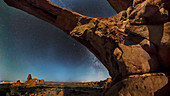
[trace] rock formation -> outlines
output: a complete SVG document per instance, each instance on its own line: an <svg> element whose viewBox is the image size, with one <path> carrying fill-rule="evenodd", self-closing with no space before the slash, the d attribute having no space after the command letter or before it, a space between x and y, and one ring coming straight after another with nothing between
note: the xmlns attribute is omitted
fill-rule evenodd
<svg viewBox="0 0 170 96"><path fill-rule="evenodd" d="M104 94L107 96L153 96L155 92L162 88L163 86L167 84L168 80L164 74L162 73L154 73L150 74L136 75L132 75L127 78L126 78L121 81L120 81L111 87L110 89L113 89L108 91ZM163 95L161 96L166 96L167 95ZM114 89L114 93L113 91ZM158 95L160 96L162 95Z"/></svg>
<svg viewBox="0 0 170 96"><path fill-rule="evenodd" d="M169 15L170 9L170 0L108 0L110 4L118 13L117 15L107 18L93 18L82 15L60 7L53 4L48 0L3 0L9 5L27 12L54 25L62 30L68 34L87 47L104 65L108 69L109 73L112 78L112 84L110 84L110 88L105 91L104 95L109 96L113 93L113 96L126 96L130 95L137 96L150 96L158 94L158 90L165 86L168 82L167 74L170 69L170 19ZM144 83L143 88L141 85L143 81ZM163 71L165 73L159 73Z"/></svg>
<svg viewBox="0 0 170 96"><path fill-rule="evenodd" d="M34 78L32 80L31 74L29 74L27 78L27 81L25 81L24 85L29 86L38 86L42 85L40 86L44 85L45 85L45 84L43 79L39 80L40 79Z"/></svg>
<svg viewBox="0 0 170 96"><path fill-rule="evenodd" d="M21 84L20 80L16 80L18 81L16 83L12 83L11 87L12 85L12 87L21 86Z"/></svg>
<svg viewBox="0 0 170 96"><path fill-rule="evenodd" d="M40 79L42 80L35 78L32 79L32 77L30 73L27 78L27 82L26 80L25 83L22 85L27 86L33 87L36 86L44 86L45 84L44 79ZM13 83L11 87L20 86L21 86L21 83L19 79L16 83Z"/></svg>
<svg viewBox="0 0 170 96"><path fill-rule="evenodd" d="M111 86L109 86L112 82L112 78L107 78L106 80L102 80L98 82L95 82L95 84L96 84L100 87L104 87L102 88L106 89Z"/></svg>
<svg viewBox="0 0 170 96"><path fill-rule="evenodd" d="M93 82L94 81L89 82L81 83L86 86L86 85L91 86L95 86L102 87L106 89L112 81L112 78L107 78L106 80L102 80Z"/></svg>
<svg viewBox="0 0 170 96"><path fill-rule="evenodd" d="M27 81L31 80L32 78L31 74L29 74L27 78Z"/></svg>

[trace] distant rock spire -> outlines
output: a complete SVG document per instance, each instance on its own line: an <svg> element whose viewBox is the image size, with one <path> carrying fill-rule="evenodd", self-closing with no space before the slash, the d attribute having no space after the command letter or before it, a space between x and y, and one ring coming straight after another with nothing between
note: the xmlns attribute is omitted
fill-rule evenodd
<svg viewBox="0 0 170 96"><path fill-rule="evenodd" d="M27 78L27 81L31 80L32 78L31 74L29 74Z"/></svg>

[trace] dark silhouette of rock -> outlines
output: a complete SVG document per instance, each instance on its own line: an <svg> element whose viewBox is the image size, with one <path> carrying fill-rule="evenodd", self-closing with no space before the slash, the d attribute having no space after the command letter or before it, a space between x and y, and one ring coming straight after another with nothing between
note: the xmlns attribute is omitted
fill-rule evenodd
<svg viewBox="0 0 170 96"><path fill-rule="evenodd" d="M31 74L29 74L27 78L27 81L31 80L32 78Z"/></svg>
<svg viewBox="0 0 170 96"><path fill-rule="evenodd" d="M105 91L105 95L110 94L114 92L114 96L122 96L131 95L132 92L134 96L149 96L153 94L159 89L160 89L168 83L167 78L164 74L158 72L163 72L168 73L170 69L170 28L170 19L169 15L170 9L170 0L108 0L110 4L118 13L117 15L107 18L93 18L85 16L69 10L65 9L53 4L48 0L42 0L38 2L35 0L3 0L9 5L27 12L54 25L62 30L68 34L87 47L104 65L108 69L109 73L112 78L112 83L107 91ZM147 90L144 88L138 87L142 82L147 82L149 86L153 86ZM139 85L135 86L134 81L136 82L136 77L133 78L134 74L138 74L137 80ZM156 82L154 86L151 84L153 79L162 82ZM143 76L149 78L149 80L142 80ZM134 89L134 92L129 90ZM129 86L131 84L134 86ZM153 72L156 72L155 75ZM148 76L149 72L151 72Z"/></svg>

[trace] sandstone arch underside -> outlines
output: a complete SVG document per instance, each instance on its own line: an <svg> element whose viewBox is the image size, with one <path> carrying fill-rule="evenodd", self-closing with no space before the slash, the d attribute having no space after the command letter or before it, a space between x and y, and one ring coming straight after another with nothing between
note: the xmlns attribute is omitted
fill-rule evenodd
<svg viewBox="0 0 170 96"><path fill-rule="evenodd" d="M170 19L169 15L170 9L170 0L108 0L109 4L118 12L118 14L108 18L95 18L84 16L80 14L63 8L53 4L48 0L4 0L8 5L22 10L26 12L50 23L54 25L62 30L74 38L88 48L104 65L108 69L109 73L112 78L112 84L110 85L110 89L106 90L104 94L109 96L114 90L114 96L128 96L125 94L131 94L134 96L149 96L154 95L156 91L160 89L168 83L168 80L164 73L157 73L163 70L167 75L170 68ZM136 87L138 83L135 84L136 80L143 82L147 81L146 82L146 86L148 80L153 82L153 78L158 81L154 84L158 84L160 86L150 85L153 87L147 86L143 87L139 86L140 88ZM116 84L121 84L120 88L115 88ZM131 92L131 87L135 87L135 91ZM149 78L146 80L140 78L145 78ZM130 84L135 86L129 87ZM150 72L157 72L153 73L148 74Z"/></svg>

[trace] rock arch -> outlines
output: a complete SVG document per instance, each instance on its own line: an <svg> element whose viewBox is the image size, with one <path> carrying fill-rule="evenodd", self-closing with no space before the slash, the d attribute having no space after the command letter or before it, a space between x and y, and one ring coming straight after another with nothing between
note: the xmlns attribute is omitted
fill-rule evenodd
<svg viewBox="0 0 170 96"><path fill-rule="evenodd" d="M45 85L44 79L40 79L42 80L36 78L32 78L31 74L29 74L27 78L27 81L25 81L24 85L29 86L36 86L39 85L37 86L41 85Z"/></svg>
<svg viewBox="0 0 170 96"><path fill-rule="evenodd" d="M145 73L152 72L163 71L160 69L166 69L167 72L170 68L170 61L169 57L170 53L170 38L169 31L170 21L169 23L170 1L168 0L108 0L111 5L118 13L117 15L107 18L94 18L88 17L66 9L60 7L55 5L48 0L3 0L9 5L27 12L54 25L62 30L74 38L88 48L104 65L108 69L109 73L113 80L111 90L117 90L113 88L115 84L121 84L127 82L125 89L121 94L115 92L115 96L126 94L130 94L130 89L128 89L128 84L130 84L134 81L128 76L132 76L135 80L138 79L138 81L143 80L140 78L148 77L150 81L151 79L159 77L164 82L158 87L153 86L154 90L150 91L145 90L146 93L145 96L152 94L165 85L168 81L164 74L158 73L153 74L149 75ZM124 78L128 78L124 81L117 83L117 82L124 79ZM104 95L108 95L113 91L109 91ZM141 91L137 90L141 88L136 88L136 91L141 92ZM134 75L138 73L139 77ZM132 95L136 93L131 92ZM158 85L161 82L157 82ZM147 75L140 75L145 74Z"/></svg>

